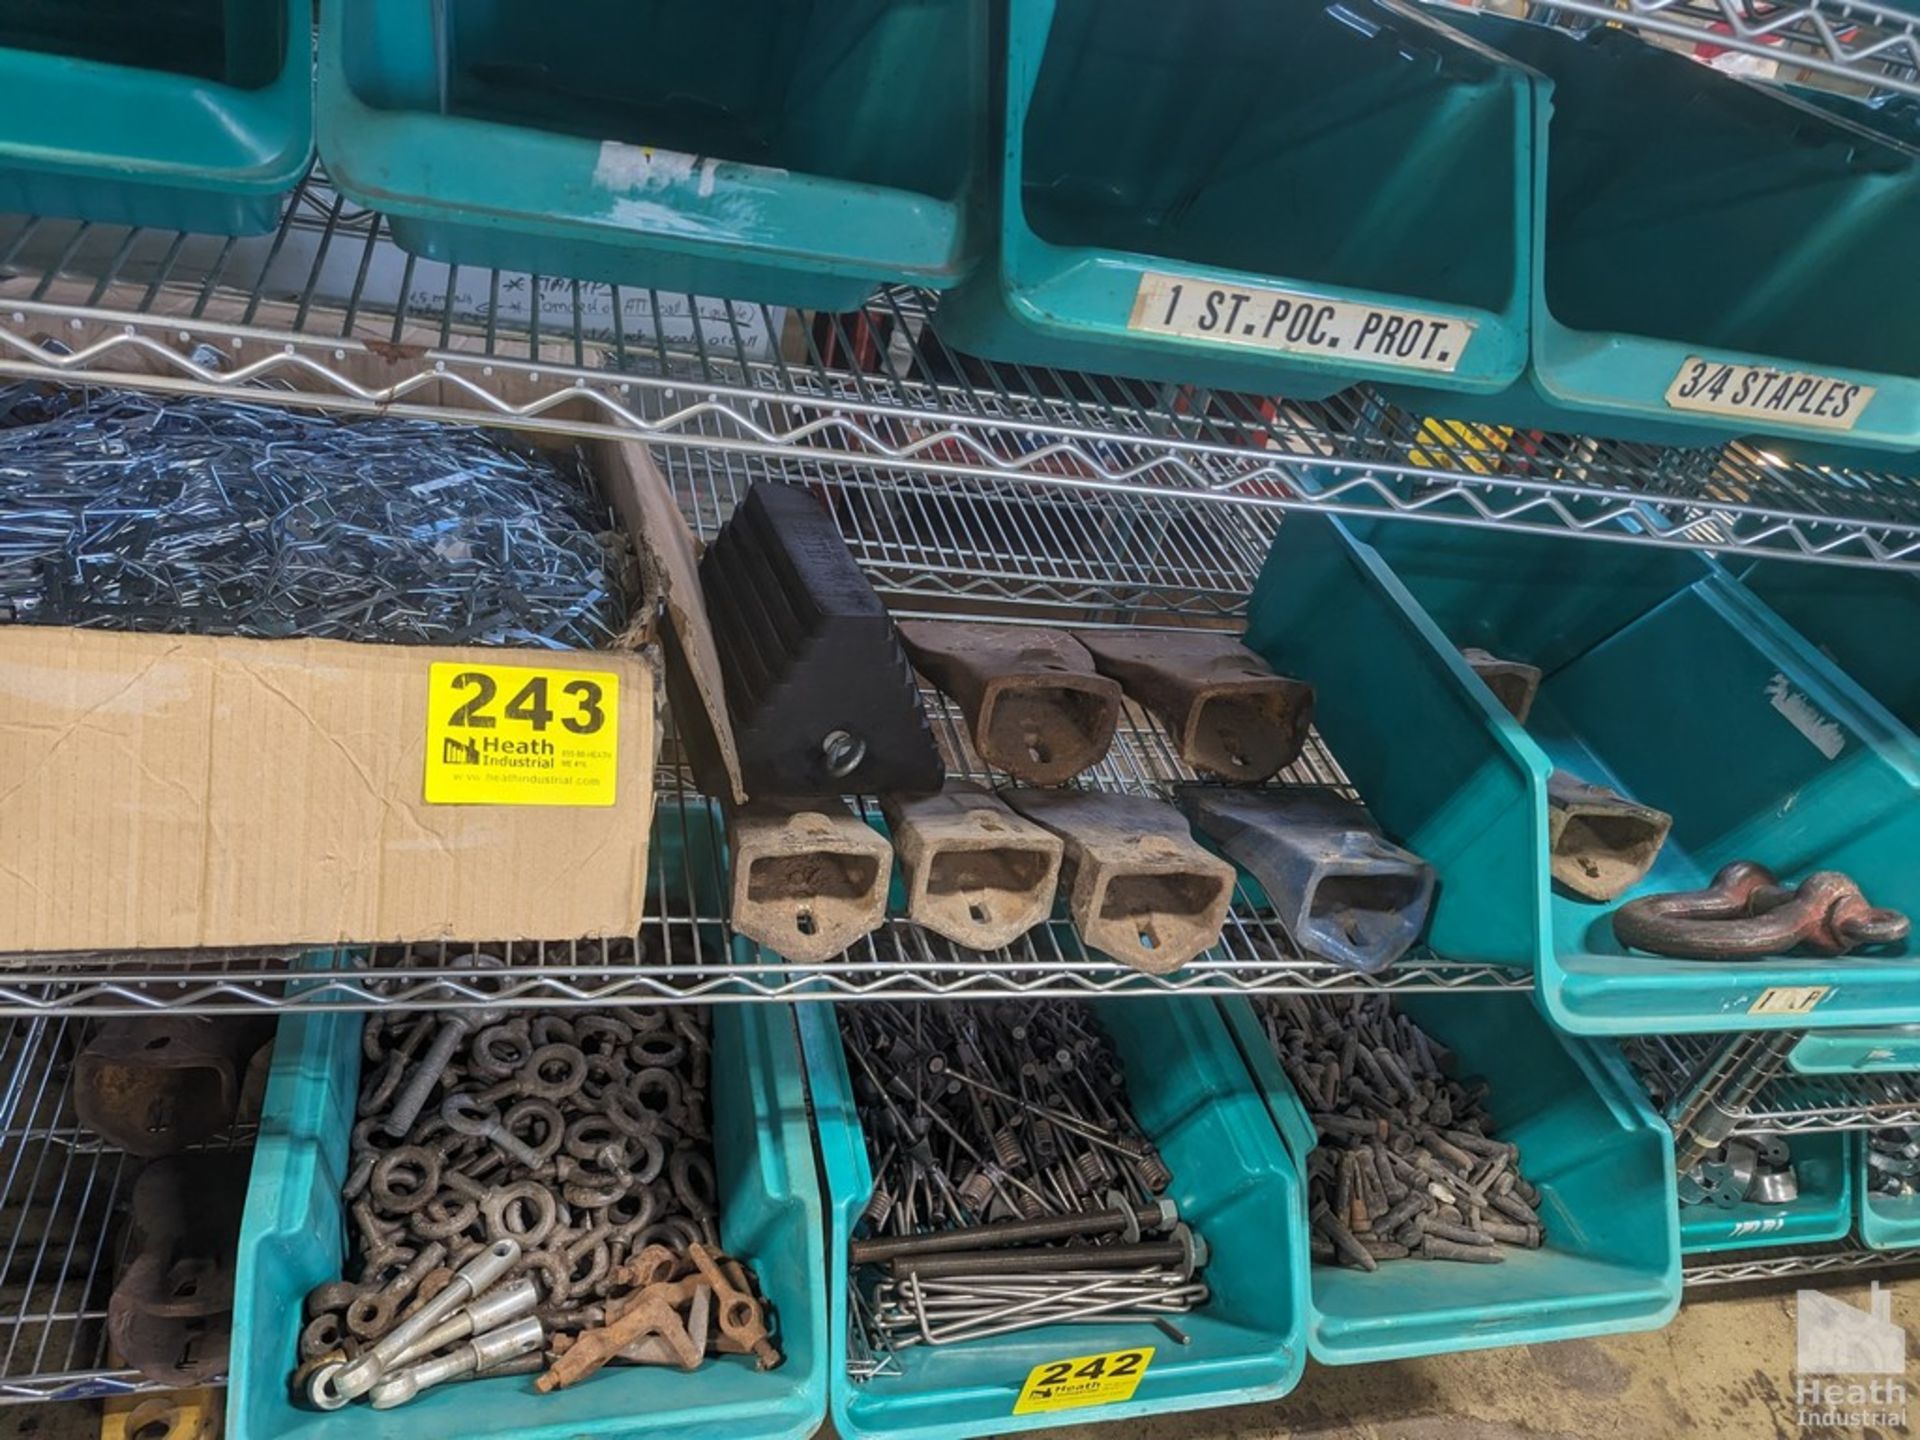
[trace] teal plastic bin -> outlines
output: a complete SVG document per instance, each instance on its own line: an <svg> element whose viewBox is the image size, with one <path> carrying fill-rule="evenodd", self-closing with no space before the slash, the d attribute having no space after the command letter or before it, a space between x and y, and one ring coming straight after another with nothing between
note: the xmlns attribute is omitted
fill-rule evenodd
<svg viewBox="0 0 1920 1440"><path fill-rule="evenodd" d="M0 211L75 217L105 223L239 235L273 230L282 202L306 172L312 153L310 9L302 0L0 0Z"/></svg>
<svg viewBox="0 0 1920 1440"><path fill-rule="evenodd" d="M1885 1073L1920 1070L1920 1023L1871 1029L1849 1029L1811 1032L1798 1043L1788 1057L1792 1070L1802 1074L1840 1074Z"/></svg>
<svg viewBox="0 0 1920 1440"><path fill-rule="evenodd" d="M508 0L322 0L318 77L318 144L340 191L385 213L402 248L441 261L835 310L856 308L881 281L942 288L955 284L975 258L974 189L987 123L987 0L765 0L713 5L683 0L574 0L557 8Z"/></svg>
<svg viewBox="0 0 1920 1440"><path fill-rule="evenodd" d="M1797 1199L1773 1206L1750 1202L1724 1208L1710 1204L1685 1206L1679 1212L1681 1246L1684 1254L1714 1253L1782 1245L1807 1245L1842 1239L1849 1234L1853 1223L1857 1160L1847 1131L1787 1136L1799 1189Z"/></svg>
<svg viewBox="0 0 1920 1440"><path fill-rule="evenodd" d="M1920 229L1920 150L1842 115L1732 77L1613 26L1574 31L1460 11L1448 22L1553 79L1554 112L1548 141L1539 151L1530 370L1510 392L1485 401L1395 393L1424 414L1660 443L1715 443L1740 434L1793 436L1879 450L1920 448L1920 268L1911 263L1912 236ZM1799 377L1783 385L1747 368Z"/></svg>
<svg viewBox="0 0 1920 1440"><path fill-rule="evenodd" d="M325 1414L296 1405L288 1394L305 1294L317 1283L339 1278L345 1242L339 1196L355 1112L364 1016L342 1012L290 1015L280 1026L239 1245L226 1427L238 1440L414 1440L423 1435L479 1440L573 1440L577 1437L670 1437L674 1440L804 1440L826 1416L826 1311L822 1217L791 1010L768 1005L714 1008L712 1102L722 1241L728 1252L751 1264L776 1314L784 1364L762 1374L748 1357L717 1357L690 1374L654 1367L616 1367L564 1392L540 1396L528 1375L443 1385L405 1407L379 1412L361 1404Z"/></svg>
<svg viewBox="0 0 1920 1440"><path fill-rule="evenodd" d="M1877 1193L1869 1188L1865 1176L1868 1146L1863 1135L1855 1148L1858 1179L1858 1209L1857 1222L1860 1239L1869 1249L1894 1250L1920 1246L1920 1195L1900 1197Z"/></svg>
<svg viewBox="0 0 1920 1440"><path fill-rule="evenodd" d="M1397 0L1354 0L1331 7L1300 1L1193 0L1171 7L1144 0L1010 0L1006 17L1004 124L997 160L997 259L942 302L935 328L957 350L1002 360L1320 399L1358 378L1418 374L1426 383L1467 391L1498 391L1518 376L1525 358L1533 146L1545 130L1546 87L1534 77Z"/></svg>
<svg viewBox="0 0 1920 1440"><path fill-rule="evenodd" d="M1329 1364L1352 1364L1652 1329L1667 1323L1679 1309L1681 1274L1672 1138L1611 1045L1557 1036L1520 994L1464 993L1396 997L1396 1006L1458 1057L1460 1074L1484 1077L1496 1136L1520 1146L1524 1175L1540 1190L1545 1239L1539 1250L1507 1250L1499 1266L1396 1260L1370 1273L1329 1265L1313 1265L1308 1342L1313 1359ZM1237 996L1218 1002L1302 1176L1317 1138L1306 1110L1279 1065L1249 1002Z"/></svg>
<svg viewBox="0 0 1920 1440"><path fill-rule="evenodd" d="M1612 546L1443 526L1374 523L1364 546L1336 521L1320 518L1313 538L1349 556L1349 565L1392 572L1395 592L1419 609L1434 643L1446 652L1448 681L1481 697L1479 730L1457 734L1456 771L1525 753L1536 785L1527 805L1542 818L1532 858L1543 906L1531 919L1504 909L1482 913L1483 948L1505 947L1516 922L1539 928L1537 999L1553 1023L1574 1034L1621 1034L1872 1026L1920 1014L1920 973L1914 943L1840 958L1782 956L1742 962L1696 962L1628 952L1612 936L1613 908L1548 889L1543 777L1554 765L1672 814L1674 827L1650 875L1628 895L1699 888L1732 859L1756 859L1792 883L1824 867L1851 874L1875 903L1920 915L1920 765L1888 716L1792 630L1709 560L1668 548ZM1475 646L1540 667L1545 675L1527 727L1519 727L1457 659L1453 646ZM1384 724L1379 745L1436 745L1417 698L1373 682L1350 703L1418 723ZM1332 634L1312 641L1316 653L1337 652L1359 642L1344 614L1330 606L1317 623ZM1392 792L1349 757L1340 734L1327 739L1376 807ZM1346 676L1297 670L1327 697ZM1278 623L1273 660L1285 663L1294 638ZM1263 592L1283 562L1277 553L1261 583ZM1254 623L1267 629L1258 593Z"/></svg>
<svg viewBox="0 0 1920 1440"><path fill-rule="evenodd" d="M848 1377L847 1245L873 1185L833 1005L800 1006L800 1026L828 1195L828 1275L833 1426L847 1440L869 1437L972 1437L1274 1399L1290 1392L1304 1370L1307 1266L1305 1217L1300 1184L1265 1115L1255 1087L1209 1000L1154 997L1087 1001L1121 1057L1133 1113L1175 1174L1170 1196L1212 1249L1205 1276L1213 1295L1207 1307L1176 1320L1192 1341L1180 1346L1148 1326L1093 1323L1051 1326L953 1346L915 1347L900 1354L901 1373L856 1384ZM1124 1402L1052 1413L1012 1415L1017 1394L1034 1365L1143 1345L1155 1350L1134 1397Z"/></svg>

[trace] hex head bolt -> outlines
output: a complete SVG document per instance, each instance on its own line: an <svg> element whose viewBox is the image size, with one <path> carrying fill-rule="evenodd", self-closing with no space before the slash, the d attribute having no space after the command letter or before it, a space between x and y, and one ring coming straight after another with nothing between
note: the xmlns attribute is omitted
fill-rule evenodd
<svg viewBox="0 0 1920 1440"><path fill-rule="evenodd" d="M378 1382L368 1394L373 1409L388 1409L407 1403L424 1391L446 1381L502 1365L521 1356L539 1351L545 1343L545 1329L537 1318L529 1316L481 1334L461 1344L451 1353L412 1365Z"/></svg>
<svg viewBox="0 0 1920 1440"><path fill-rule="evenodd" d="M505 1275L521 1258L521 1247L516 1240L504 1239L494 1242L457 1271L447 1287L413 1315L404 1320L362 1356L335 1371L317 1371L308 1392L322 1408L336 1408L371 1390L387 1373L394 1359L454 1312L475 1299ZM338 1402L334 1404L321 1403L320 1393Z"/></svg>

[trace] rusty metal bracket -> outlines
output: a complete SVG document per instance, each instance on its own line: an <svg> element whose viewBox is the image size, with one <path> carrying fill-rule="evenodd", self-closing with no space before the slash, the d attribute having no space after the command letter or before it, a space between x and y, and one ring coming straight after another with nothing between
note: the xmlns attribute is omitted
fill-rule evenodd
<svg viewBox="0 0 1920 1440"><path fill-rule="evenodd" d="M141 1173L132 1193L130 1251L108 1303L108 1331L113 1345L128 1364L156 1382L176 1386L200 1385L221 1375L227 1369L232 1307L233 1266L251 1166L249 1153L218 1151L156 1160Z"/></svg>
<svg viewBox="0 0 1920 1440"><path fill-rule="evenodd" d="M248 1059L272 1038L273 1021L250 1017L211 1018L167 1015L113 1019L102 1023L76 1057L73 1075L74 1106L78 1120L113 1146L142 1157L169 1155L214 1137L234 1120Z"/></svg>
<svg viewBox="0 0 1920 1440"><path fill-rule="evenodd" d="M1311 726L1314 690L1306 682L1275 674L1264 659L1233 637L1209 631L1078 631L1099 670L1119 681L1129 696L1154 712L1171 731L1182 760L1196 770L1247 784L1265 780L1300 756Z"/></svg>
<svg viewBox="0 0 1920 1440"><path fill-rule="evenodd" d="M1678 958L1709 960L1737 960L1784 953L1798 946L1826 955L1842 955L1860 947L1896 944L1908 936L1911 922L1901 912L1871 905L1855 882L1838 871L1816 871L1795 887L1784 886L1769 869L1753 861L1735 861L1723 867L1707 889L1649 895L1623 904L1612 916L1614 935L1626 947Z"/></svg>
<svg viewBox="0 0 1920 1440"><path fill-rule="evenodd" d="M1060 784L1103 759L1111 743L1120 712L1121 685L1096 671L1093 658L1077 639L1063 631L1016 625L943 621L900 622L899 633L917 669L961 706L967 718L973 747L986 762L1030 784Z"/></svg>
<svg viewBox="0 0 1920 1440"><path fill-rule="evenodd" d="M1624 893L1645 878L1671 830L1672 817L1663 811L1634 802L1607 787L1588 783L1563 770L1553 771L1547 785L1550 870L1553 879L1583 898L1608 902Z"/></svg>
<svg viewBox="0 0 1920 1440"><path fill-rule="evenodd" d="M978 951L1003 947L1050 916L1063 855L1062 841L1048 830L1013 813L1001 799L967 782L950 782L941 795L925 798L883 797L882 804L905 875L908 917L938 934Z"/></svg>
<svg viewBox="0 0 1920 1440"><path fill-rule="evenodd" d="M1065 844L1062 879L1069 889L1069 910L1082 939L1091 947L1148 974L1170 974L1218 941L1236 882L1234 868L1195 842L1181 813L1153 798L1092 792L1020 790L1006 797L1016 810L1058 835Z"/></svg>

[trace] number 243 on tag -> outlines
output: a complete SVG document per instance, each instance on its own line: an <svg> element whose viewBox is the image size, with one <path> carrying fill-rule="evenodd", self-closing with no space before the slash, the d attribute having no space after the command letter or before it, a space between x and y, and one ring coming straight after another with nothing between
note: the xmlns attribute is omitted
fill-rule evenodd
<svg viewBox="0 0 1920 1440"><path fill-rule="evenodd" d="M1152 1346L1038 1364L1029 1373L1012 1411L1015 1415L1056 1411L1130 1400L1146 1372L1154 1351Z"/></svg>
<svg viewBox="0 0 1920 1440"><path fill-rule="evenodd" d="M619 676L609 672L441 662L430 665L424 796L428 804L485 804L607 807L615 803L617 781Z"/></svg>

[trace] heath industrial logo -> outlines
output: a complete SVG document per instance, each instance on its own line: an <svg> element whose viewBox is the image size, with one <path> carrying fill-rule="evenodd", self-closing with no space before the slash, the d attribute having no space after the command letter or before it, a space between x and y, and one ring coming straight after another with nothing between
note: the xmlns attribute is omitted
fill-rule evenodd
<svg viewBox="0 0 1920 1440"><path fill-rule="evenodd" d="M1865 1310L1817 1291L1803 1289L1797 1292L1797 1333L1796 1396L1802 1428L1895 1430L1907 1428L1906 1333L1891 1317L1891 1294L1877 1282L1871 1285L1869 1303Z"/></svg>

